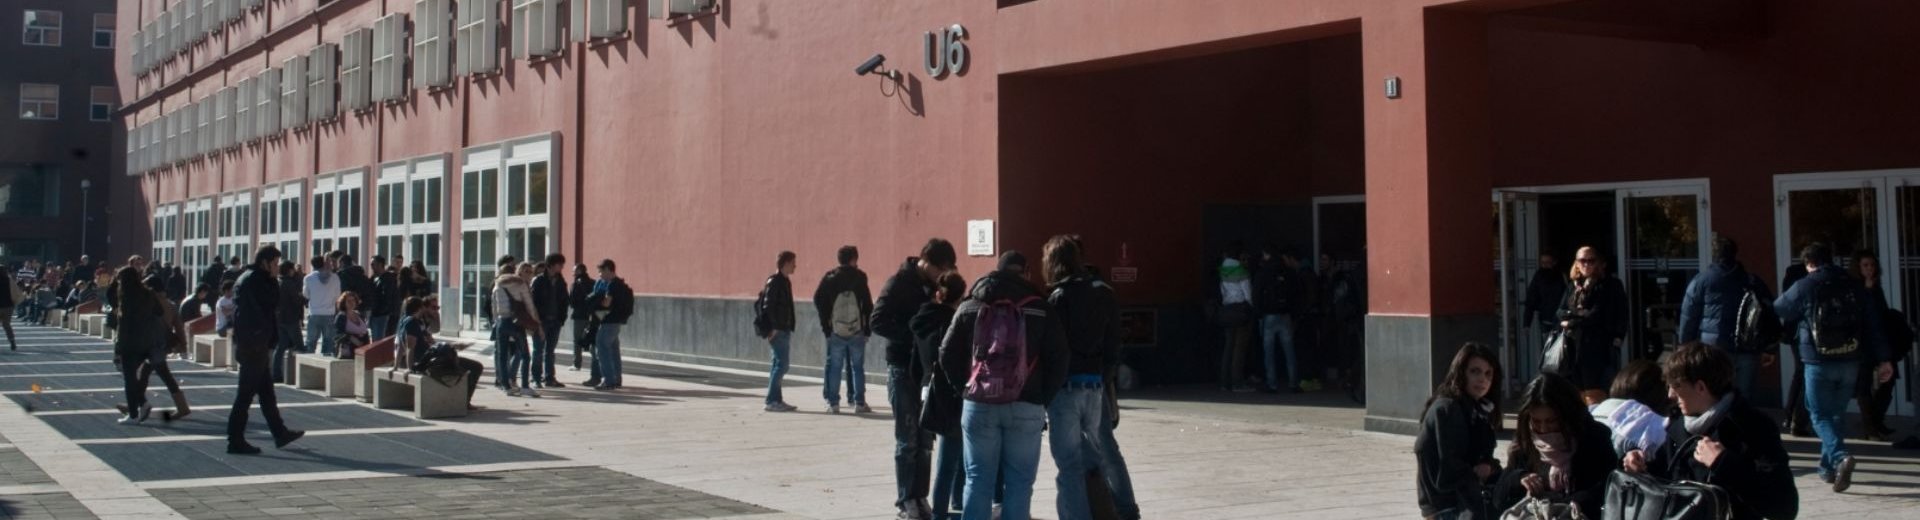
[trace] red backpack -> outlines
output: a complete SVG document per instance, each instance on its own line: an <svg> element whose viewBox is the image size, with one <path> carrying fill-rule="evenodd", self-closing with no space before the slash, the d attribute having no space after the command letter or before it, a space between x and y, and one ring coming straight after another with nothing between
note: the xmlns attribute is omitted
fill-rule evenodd
<svg viewBox="0 0 1920 520"><path fill-rule="evenodd" d="M1035 295L1016 301L1004 299L981 305L975 325L972 348L973 360L970 376L965 392L966 400L990 404L1005 404L1017 402L1038 361L1028 350L1024 307L1039 299Z"/></svg>

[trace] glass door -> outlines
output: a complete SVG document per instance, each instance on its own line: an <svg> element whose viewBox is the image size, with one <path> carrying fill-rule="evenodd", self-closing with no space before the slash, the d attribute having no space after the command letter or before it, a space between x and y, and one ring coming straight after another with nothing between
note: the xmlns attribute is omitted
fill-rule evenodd
<svg viewBox="0 0 1920 520"><path fill-rule="evenodd" d="M1706 207L1705 185L1667 188L1623 189L1617 191L1620 238L1617 273L1621 275L1629 296L1629 307L1634 313L1626 354L1628 359L1657 359L1660 354L1676 345L1679 310L1687 285L1712 252L1707 233L1711 228Z"/></svg>
<svg viewBox="0 0 1920 520"><path fill-rule="evenodd" d="M1888 181L1883 175L1832 174L1797 177L1777 183L1779 215L1776 220L1777 256L1782 267L1800 265L1799 250L1814 242L1823 242L1832 248L1836 264L1849 267L1862 252L1878 253L1883 266L1883 285L1890 305L1900 305L1901 297L1897 280L1902 271L1890 256L1881 252L1890 240L1892 220L1883 209L1888 203ZM1783 403L1790 382L1796 376L1795 349L1785 349L1779 365L1779 385Z"/></svg>
<svg viewBox="0 0 1920 520"><path fill-rule="evenodd" d="M1514 191L1496 191L1493 212L1494 219L1497 297L1501 312L1501 336L1502 364L1506 366L1509 379L1504 386L1513 393L1523 388L1526 382L1537 376L1545 331L1526 319L1525 308L1527 289L1539 268L1538 257L1541 247L1539 196L1534 193Z"/></svg>

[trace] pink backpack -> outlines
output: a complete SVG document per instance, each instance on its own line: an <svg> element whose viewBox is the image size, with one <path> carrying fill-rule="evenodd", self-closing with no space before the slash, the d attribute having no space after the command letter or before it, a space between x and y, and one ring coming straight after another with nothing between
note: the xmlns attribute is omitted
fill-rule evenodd
<svg viewBox="0 0 1920 520"><path fill-rule="evenodd" d="M1002 300L982 305L976 320L973 339L973 363L965 394L967 400L990 404L1006 404L1018 401L1026 383L1037 363L1037 358L1029 354L1027 343L1026 325L1023 308L1040 298L1031 296L1018 301Z"/></svg>

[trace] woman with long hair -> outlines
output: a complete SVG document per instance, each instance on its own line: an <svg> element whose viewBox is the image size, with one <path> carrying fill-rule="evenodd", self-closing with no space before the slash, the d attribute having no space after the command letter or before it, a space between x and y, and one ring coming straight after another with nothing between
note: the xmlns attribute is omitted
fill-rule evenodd
<svg viewBox="0 0 1920 520"><path fill-rule="evenodd" d="M1484 344L1469 342L1457 351L1442 382L1427 402L1416 443L1418 501L1423 517L1438 520L1488 517L1487 504L1482 492L1500 473L1501 464L1493 456L1502 417L1499 407L1502 378L1498 357L1494 350Z"/></svg>
<svg viewBox="0 0 1920 520"><path fill-rule="evenodd" d="M1594 247L1579 248L1570 275L1571 289L1559 312L1563 332L1572 342L1573 364L1561 375L1576 385L1588 405L1596 404L1604 400L1616 371L1621 349L1625 345L1630 313L1624 285L1617 279L1609 276L1609 266L1606 257Z"/></svg>
<svg viewBox="0 0 1920 520"><path fill-rule="evenodd" d="M170 329L165 320L167 304L162 297L141 283L142 272L134 266L120 268L114 278L115 322L114 354L122 373L125 385L126 413L120 420L120 424L131 424L145 421L151 414L151 406L146 400L148 377L158 367L164 367L164 354ZM164 379L171 380L171 372L160 368Z"/></svg>
<svg viewBox="0 0 1920 520"><path fill-rule="evenodd" d="M1904 364L1895 359L1895 378L1879 384L1873 373L1879 365L1872 363L1861 363L1856 385L1856 399L1861 409L1865 440L1883 441L1896 432L1885 424L1886 412L1891 403L1899 368ZM1882 280L1880 264L1874 251L1860 251L1855 254L1850 274L1860 281L1874 300L1872 309L1889 309ZM1895 354L1911 350L1913 334L1905 316L1897 312L1888 312L1882 321L1884 337L1888 339L1888 351Z"/></svg>
<svg viewBox="0 0 1920 520"><path fill-rule="evenodd" d="M336 300L338 313L335 317L335 324L337 341L336 350L338 357L348 360L354 356L355 350L370 343L370 325L367 319L358 309L361 300L358 294L350 291L341 293Z"/></svg>
<svg viewBox="0 0 1920 520"><path fill-rule="evenodd" d="M1518 502L1522 489L1527 496L1572 503L1589 518L1599 518L1609 475L1621 467L1621 459L1614 450L1610 430L1593 419L1578 390L1569 380L1553 374L1543 374L1529 384L1521 396L1521 406L1517 414L1521 427L1517 428L1507 458L1509 468L1496 491L1496 507L1505 509Z"/></svg>

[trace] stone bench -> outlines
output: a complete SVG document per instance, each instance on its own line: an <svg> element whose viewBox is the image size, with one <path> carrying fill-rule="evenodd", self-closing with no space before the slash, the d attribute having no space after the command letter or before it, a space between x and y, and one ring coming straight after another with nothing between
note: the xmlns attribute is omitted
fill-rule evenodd
<svg viewBox="0 0 1920 520"><path fill-rule="evenodd" d="M293 378L295 387L300 389L315 390L322 390L327 397L354 397L354 360L334 358L318 354L300 354L295 356Z"/></svg>
<svg viewBox="0 0 1920 520"><path fill-rule="evenodd" d="M192 351L192 361L218 368L228 367L232 364L230 357L231 352L229 339L209 334L194 335Z"/></svg>
<svg viewBox="0 0 1920 520"><path fill-rule="evenodd" d="M394 361L395 337L390 336L361 347L356 352L353 362L354 384L354 396L362 402L373 402L375 371L390 368Z"/></svg>
<svg viewBox="0 0 1920 520"><path fill-rule="evenodd" d="M96 336L103 336L104 334L106 315L95 313L93 314L83 314L78 316L76 320L79 324L78 332L85 335Z"/></svg>
<svg viewBox="0 0 1920 520"><path fill-rule="evenodd" d="M63 310L60 314L61 320L55 323L62 327L80 333L81 322L80 317L89 314L99 314L102 307L100 301L96 300L82 303L71 308Z"/></svg>
<svg viewBox="0 0 1920 520"><path fill-rule="evenodd" d="M64 309L47 309L44 318L44 322L53 326L64 328L66 323L65 318L67 311Z"/></svg>
<svg viewBox="0 0 1920 520"><path fill-rule="evenodd" d="M375 369L370 372L373 377L373 404L380 409L413 409L415 418L430 419L464 417L467 413L466 372L461 372L459 377L448 383L424 374L416 374L406 370Z"/></svg>

